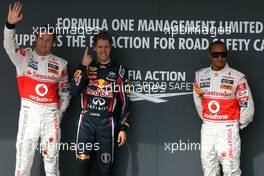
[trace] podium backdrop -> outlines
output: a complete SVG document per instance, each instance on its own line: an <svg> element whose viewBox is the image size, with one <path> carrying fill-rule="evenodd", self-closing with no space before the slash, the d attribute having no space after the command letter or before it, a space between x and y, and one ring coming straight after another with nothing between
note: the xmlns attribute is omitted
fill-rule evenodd
<svg viewBox="0 0 264 176"><path fill-rule="evenodd" d="M195 71L210 64L207 58L207 51L209 43L216 39L220 39L226 42L230 52L228 61L230 66L246 74L252 91L256 109L253 123L241 132L242 143L241 164L243 175L248 176L262 176L264 171L264 142L263 138L264 128L263 108L264 90L263 72L264 60L264 18L263 9L264 3L259 1L212 1L206 0L202 1L144 0L136 0L94 1L86 0L64 1L41 0L29 1L23 0L24 13L24 20L17 25L17 40L21 47L34 47L34 30L44 24L51 24L64 29L72 29L65 32L60 31L57 44L53 51L53 53L69 61L69 73L72 74L74 66L81 61L85 46L91 46L91 36L99 30L107 30L113 35L114 45L111 56L114 61L128 67L130 80L135 85L143 85L142 90L138 87L137 94L131 94L131 127L128 132L128 141L127 145L117 150L114 171L114 176L185 176L202 175L200 159L200 132L201 122L195 110L192 97L192 84ZM1 67L0 72L0 112L1 116L0 131L0 176L14 175L15 159L15 147L20 103L16 80L15 68L9 59L3 48L3 35L0 35L0 63ZM62 142L69 144L75 142L76 128L80 104L79 97L74 97L61 124L62 130ZM61 176L72 176L74 171L74 151L66 150L61 150L60 161ZM13 1L6 0L1 3L0 10L0 25L3 32L8 10L8 4ZM41 155L37 154L32 171L34 176L43 175L42 165L39 161Z"/></svg>

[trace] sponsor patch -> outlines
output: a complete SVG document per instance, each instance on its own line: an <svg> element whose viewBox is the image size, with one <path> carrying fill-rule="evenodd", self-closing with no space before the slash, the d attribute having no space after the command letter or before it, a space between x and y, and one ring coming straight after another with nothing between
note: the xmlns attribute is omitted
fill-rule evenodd
<svg viewBox="0 0 264 176"><path fill-rule="evenodd" d="M90 155L82 154L81 154L76 157L81 160L89 159L90 157Z"/></svg>
<svg viewBox="0 0 264 176"><path fill-rule="evenodd" d="M238 84L237 91L242 91L247 89L247 84L245 82L243 83L239 85Z"/></svg>
<svg viewBox="0 0 264 176"><path fill-rule="evenodd" d="M58 64L60 63L58 63L56 58L52 58L49 62L53 64L59 65Z"/></svg>
<svg viewBox="0 0 264 176"><path fill-rule="evenodd" d="M239 97L245 97L249 95L248 91L246 90L242 90L244 91L239 91L238 94Z"/></svg>
<svg viewBox="0 0 264 176"><path fill-rule="evenodd" d="M224 84L221 84L220 87L222 89L228 90L232 90L233 88L233 86Z"/></svg>
<svg viewBox="0 0 264 176"><path fill-rule="evenodd" d="M241 101L240 103L240 107L246 108L247 106L248 108L248 102L246 101Z"/></svg>
<svg viewBox="0 0 264 176"><path fill-rule="evenodd" d="M107 87L111 86L111 84L103 79L100 79L96 80L90 81L89 85L91 86L95 86L101 89L105 87Z"/></svg>
<svg viewBox="0 0 264 176"><path fill-rule="evenodd" d="M76 70L73 77L75 78L79 77L82 71L80 70Z"/></svg>
<svg viewBox="0 0 264 176"><path fill-rule="evenodd" d="M116 78L114 77L116 77L116 73L112 71L110 71L107 76L108 77Z"/></svg>
<svg viewBox="0 0 264 176"><path fill-rule="evenodd" d="M48 63L48 68L54 69L55 70L59 70L59 67L58 66L54 64Z"/></svg>
<svg viewBox="0 0 264 176"><path fill-rule="evenodd" d="M63 93L65 93L69 92L69 88L68 87L66 88L62 88L61 91Z"/></svg>
<svg viewBox="0 0 264 176"><path fill-rule="evenodd" d="M34 60L31 58L30 59L28 63L28 67L29 67L35 70L38 70L38 62Z"/></svg>
<svg viewBox="0 0 264 176"><path fill-rule="evenodd" d="M88 70L89 68L89 72L90 71L94 72L95 71L99 68L95 67L89 66Z"/></svg>
<svg viewBox="0 0 264 176"><path fill-rule="evenodd" d="M206 81L210 81L211 80L210 76L209 78L201 78L200 80L201 82Z"/></svg>
<svg viewBox="0 0 264 176"><path fill-rule="evenodd" d="M26 57L25 56L27 55L27 51L23 49L17 48L16 47L15 52L18 52L20 56Z"/></svg>
<svg viewBox="0 0 264 176"><path fill-rule="evenodd" d="M111 82L115 82L116 80L114 78L106 77L106 80Z"/></svg>
<svg viewBox="0 0 264 176"><path fill-rule="evenodd" d="M113 96L113 92L103 90L103 89L92 90L92 89L87 88L86 90L86 94L95 96L104 97L112 98Z"/></svg>
<svg viewBox="0 0 264 176"><path fill-rule="evenodd" d="M222 78L221 83L233 85L234 84L234 80L227 79L223 79Z"/></svg>
<svg viewBox="0 0 264 176"><path fill-rule="evenodd" d="M204 82L200 83L200 88L203 88L210 87L210 82Z"/></svg>
<svg viewBox="0 0 264 176"><path fill-rule="evenodd" d="M239 100L242 101L248 101L249 100L249 96L243 96L245 97L240 97Z"/></svg>
<svg viewBox="0 0 264 176"><path fill-rule="evenodd" d="M101 159L103 163L109 163L111 161L111 157L109 153L104 153L101 155Z"/></svg>
<svg viewBox="0 0 264 176"><path fill-rule="evenodd" d="M88 77L88 79L97 79L97 75L94 74L92 75L89 74Z"/></svg>
<svg viewBox="0 0 264 176"><path fill-rule="evenodd" d="M231 74L228 76L223 76L223 78L231 80L234 80L235 78L231 76Z"/></svg>
<svg viewBox="0 0 264 176"><path fill-rule="evenodd" d="M49 73L58 74L58 71L54 69L50 68L48 68L48 71Z"/></svg>

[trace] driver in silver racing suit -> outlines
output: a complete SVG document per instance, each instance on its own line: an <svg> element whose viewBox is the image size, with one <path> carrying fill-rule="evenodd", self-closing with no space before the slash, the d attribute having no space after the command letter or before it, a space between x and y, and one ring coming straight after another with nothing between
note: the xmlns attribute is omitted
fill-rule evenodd
<svg viewBox="0 0 264 176"><path fill-rule="evenodd" d="M39 34L36 35L36 46L34 50L30 48L25 49L21 49L16 45L15 36L15 23L23 19L19 16L22 6L20 3L15 3L12 9L10 5L8 19L4 31L4 47L12 62L16 67L18 87L21 100L21 105L19 121L19 127L17 136L16 151L16 167L15 176L28 176L30 175L34 154L40 137L40 142L45 168L46 176L59 176L59 149L58 145L60 141L60 119L69 104L70 97L69 94L69 86L67 70L67 61L64 60L50 53L56 35L45 33L46 28L44 28L42 32L44 32L43 37Z"/></svg>
<svg viewBox="0 0 264 176"><path fill-rule="evenodd" d="M211 67L205 68L200 70L195 73L194 91L193 93L195 105L199 115L203 121L201 132L201 155L203 171L205 176L217 176L220 172L219 161L222 166L224 175L227 176L237 176L241 175L240 164L240 145L239 126L241 130L246 127L253 119L254 109L254 105L250 89L244 74L229 67L226 62L227 56L227 49L224 43L220 41L218 41L211 44L209 51L209 59L212 63Z"/></svg>

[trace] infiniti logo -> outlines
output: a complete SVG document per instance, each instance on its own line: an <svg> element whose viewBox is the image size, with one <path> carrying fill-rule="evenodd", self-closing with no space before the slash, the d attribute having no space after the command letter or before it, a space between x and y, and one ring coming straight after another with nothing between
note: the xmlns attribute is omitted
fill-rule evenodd
<svg viewBox="0 0 264 176"><path fill-rule="evenodd" d="M103 98L97 97L96 98L92 98L94 99L92 100L94 105L104 106L103 105L105 104L105 100Z"/></svg>

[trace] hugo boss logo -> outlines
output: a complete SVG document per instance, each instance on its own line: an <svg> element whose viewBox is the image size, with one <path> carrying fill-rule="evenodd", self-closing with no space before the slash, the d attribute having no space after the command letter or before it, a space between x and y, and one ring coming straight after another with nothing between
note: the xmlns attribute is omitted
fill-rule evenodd
<svg viewBox="0 0 264 176"><path fill-rule="evenodd" d="M48 89L47 85L43 84L37 84L35 88L35 92L38 93L36 94L42 97L46 95L48 93Z"/></svg>

